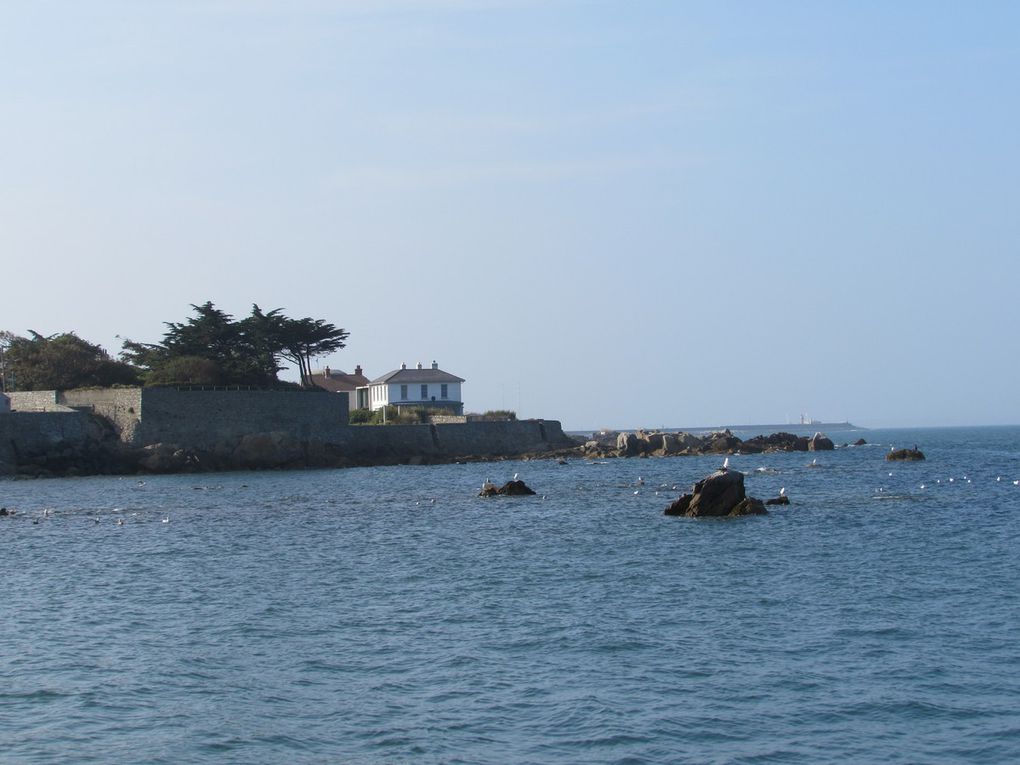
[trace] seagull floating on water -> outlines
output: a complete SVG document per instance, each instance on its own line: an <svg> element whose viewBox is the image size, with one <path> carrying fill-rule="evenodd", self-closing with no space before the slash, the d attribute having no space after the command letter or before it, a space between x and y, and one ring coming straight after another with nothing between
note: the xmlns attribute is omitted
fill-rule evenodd
<svg viewBox="0 0 1020 765"><path fill-rule="evenodd" d="M163 517L161 522L165 524L170 522L170 519L168 515Z"/></svg>

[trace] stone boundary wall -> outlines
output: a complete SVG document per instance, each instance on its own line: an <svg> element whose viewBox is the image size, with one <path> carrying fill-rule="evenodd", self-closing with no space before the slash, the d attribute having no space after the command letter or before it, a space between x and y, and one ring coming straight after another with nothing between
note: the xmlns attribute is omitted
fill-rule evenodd
<svg viewBox="0 0 1020 765"><path fill-rule="evenodd" d="M121 440L129 443L133 441L140 421L142 405L142 388L107 388L79 389L59 392L59 398L65 405L81 410L87 410L104 417L110 421Z"/></svg>
<svg viewBox="0 0 1020 765"><path fill-rule="evenodd" d="M10 401L12 410L19 412L53 412L70 411L68 407L63 405L60 401L58 392L54 390L46 391L19 391L6 393Z"/></svg>
<svg viewBox="0 0 1020 765"><path fill-rule="evenodd" d="M365 465L512 457L574 446L557 421L531 420L478 421L444 424L350 426L347 422L347 394L302 391L180 390L173 388L128 388L120 389L85 389L30 398L41 405L58 398L74 408L59 412L13 412L0 416L0 474L32 453L48 458L73 450L85 457L120 441L123 454L138 454L137 448L162 444L165 448L203 454L201 463L211 469L265 467ZM79 457L79 472L103 469L98 463Z"/></svg>
<svg viewBox="0 0 1020 765"><path fill-rule="evenodd" d="M493 421L441 424L358 426L346 428L341 441L336 444L355 462L401 462L416 458L435 459L509 457L571 447L575 443L564 434L559 421L537 420L518 421Z"/></svg>
<svg viewBox="0 0 1020 765"><path fill-rule="evenodd" d="M130 442L136 445L159 443L177 443L196 449L212 449L224 443L234 442L251 433L284 432L301 441L331 442L339 438L339 431L347 427L347 394L322 391L221 390L178 390L174 388L146 388L142 390L141 421Z"/></svg>

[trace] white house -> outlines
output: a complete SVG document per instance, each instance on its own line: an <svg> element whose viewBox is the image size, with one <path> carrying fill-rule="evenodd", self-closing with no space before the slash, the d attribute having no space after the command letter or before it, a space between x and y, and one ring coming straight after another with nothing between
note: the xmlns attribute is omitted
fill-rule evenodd
<svg viewBox="0 0 1020 765"><path fill-rule="evenodd" d="M433 361L430 369L425 369L420 362L415 369L408 369L405 363L399 369L392 371L370 382L368 388L369 407L373 410L377 410L385 406L441 408L448 409L455 414L463 414L463 405L461 387L464 379L439 369L437 363Z"/></svg>

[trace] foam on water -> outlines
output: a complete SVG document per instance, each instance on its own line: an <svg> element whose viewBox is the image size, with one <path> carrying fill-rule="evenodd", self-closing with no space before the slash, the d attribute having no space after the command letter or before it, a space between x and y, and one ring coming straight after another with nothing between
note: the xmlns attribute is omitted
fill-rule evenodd
<svg viewBox="0 0 1020 765"><path fill-rule="evenodd" d="M539 462L136 478L94 478L0 482L0 503L20 512L0 521L4 584L0 662L0 758L17 763L487 762L1000 762L1020 760L1018 540L1020 527L1020 429L865 432L872 445L818 455L822 468L808 468L804 454L733 456L729 467L747 472L748 493L767 499L784 486L793 503L763 517L700 522L660 514L677 493L719 466L719 457L607 461L603 464ZM487 476L500 483L517 471L539 497L480 499L475 494ZM929 457L922 463L885 463L888 447L917 444Z"/></svg>

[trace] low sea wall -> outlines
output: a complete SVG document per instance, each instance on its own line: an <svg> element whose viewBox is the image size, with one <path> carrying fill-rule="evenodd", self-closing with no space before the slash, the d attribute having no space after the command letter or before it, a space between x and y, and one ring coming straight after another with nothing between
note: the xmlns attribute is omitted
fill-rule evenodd
<svg viewBox="0 0 1020 765"><path fill-rule="evenodd" d="M397 463L415 459L438 460L509 457L549 451L572 446L574 442L564 434L558 421L536 420L508 421L510 420L442 424L358 426L347 427L335 443L342 453L358 464Z"/></svg>
<svg viewBox="0 0 1020 765"><path fill-rule="evenodd" d="M168 472L184 469L216 470L261 467L339 466L502 458L546 452L574 445L557 421L530 420L480 421L411 425L349 426L345 394L324 392L147 388L126 388L47 392L23 400L40 408L53 407L59 411L12 412L0 415L0 473L20 468L40 474L62 470L76 460L81 464L77 472L123 472L135 469Z"/></svg>

